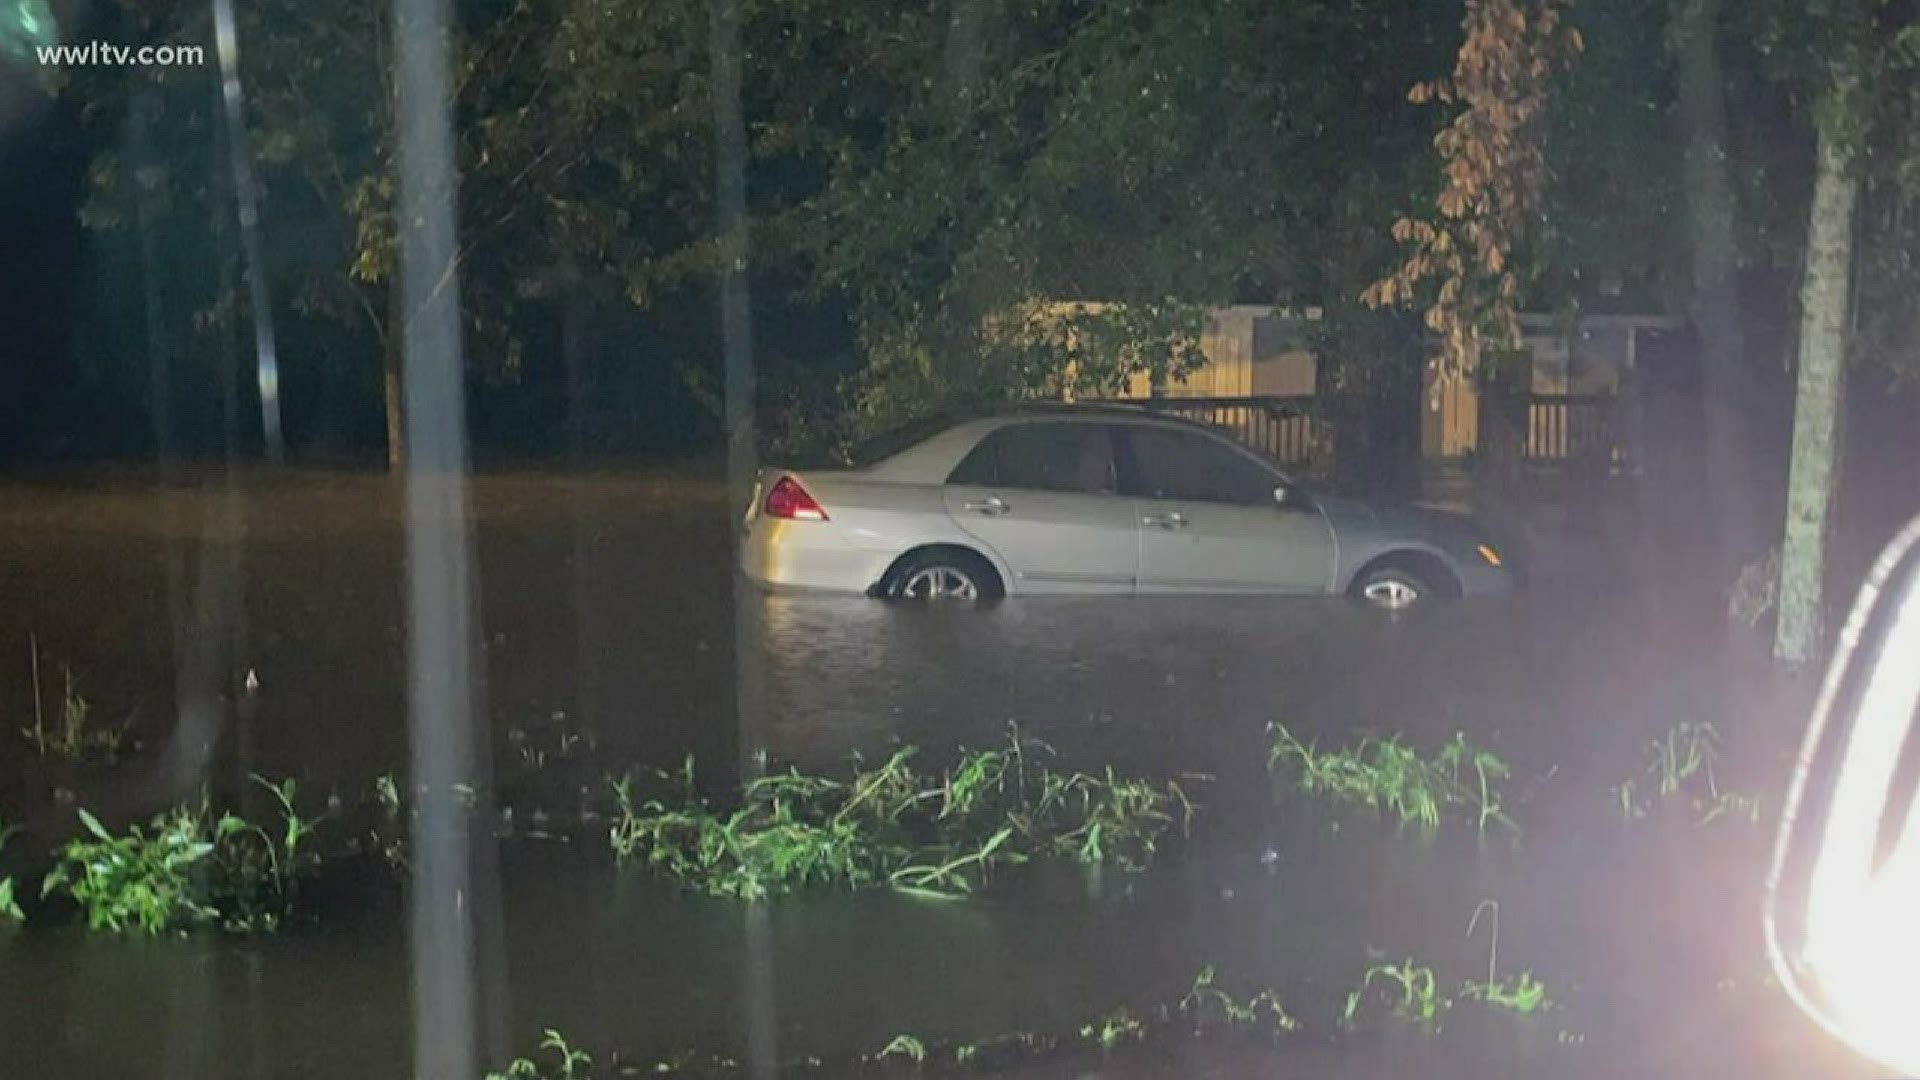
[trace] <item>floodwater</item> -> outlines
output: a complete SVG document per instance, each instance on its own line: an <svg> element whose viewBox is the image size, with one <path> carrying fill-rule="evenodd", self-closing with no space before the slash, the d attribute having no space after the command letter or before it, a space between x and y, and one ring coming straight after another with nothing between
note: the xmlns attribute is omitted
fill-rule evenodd
<svg viewBox="0 0 1920 1080"><path fill-rule="evenodd" d="M1740 823L1622 825L1607 790L1638 767L1638 747L1680 719L1715 721L1772 807L1804 712L1804 687L1756 686L1737 677L1745 662L1706 647L1717 612L1715 590L1635 571L1597 547L1513 601L1462 603L1391 619L1338 602L1249 600L1010 601L980 611L894 607L858 598L755 597L746 652L736 658L725 506L694 469L635 474L482 476L474 485L484 689L499 803L561 822L606 772L695 758L720 777L740 752L735 697L763 721L771 758L821 770L910 743L938 755L1002 740L1011 724L1056 746L1066 764L1164 776L1203 773L1193 840L1142 875L1033 867L962 903L881 893L806 895L766 906L764 966L779 1057L847 1063L903 1032L958 1043L1029 1031L1064 1035L1122 1003L1140 1012L1177 999L1205 963L1236 991L1272 986L1307 1027L1278 1045L1227 1037L1003 1063L1019 1076L1852 1076L1874 1071L1801 1021L1765 979L1757 914L1765 830ZM203 777L223 791L249 773L299 777L303 800L362 804L379 774L405 771L401 489L378 476L290 473L157 486L113 476L72 476L0 486L0 713L10 729L32 714L34 652L46 700L66 667L102 722L122 724L141 747L117 766L52 767L0 732L0 817L26 826L5 857L16 876L70 828L76 803L123 821L156 808L184 751L171 723L180 703L212 684L224 727ZM403 1077L409 1057L405 910L393 886L342 872L319 885L321 920L258 939L119 940L44 921L0 936L0 1054L11 1074L38 1077ZM590 844L520 838L502 842L500 912L480 944L497 1063L555 1026L599 1058L641 1064L682 1051L745 1053L751 910L615 872ZM1448 828L1431 839L1274 793L1263 767L1268 721L1334 741L1358 730L1397 731L1431 744L1459 729L1511 759L1519 838ZM1339 1002L1372 963L1414 956L1450 986L1486 973L1489 927L1466 930L1483 899L1499 903L1499 972L1535 971L1561 1007L1528 1019L1457 1007L1436 1034L1410 1028L1333 1038Z"/></svg>

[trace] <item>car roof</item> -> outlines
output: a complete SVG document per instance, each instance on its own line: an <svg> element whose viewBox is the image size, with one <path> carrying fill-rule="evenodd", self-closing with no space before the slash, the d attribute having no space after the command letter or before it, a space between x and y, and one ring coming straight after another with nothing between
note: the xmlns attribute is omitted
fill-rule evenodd
<svg viewBox="0 0 1920 1080"><path fill-rule="evenodd" d="M1215 426L1176 416L1170 416L1143 405L1118 402L1021 402L979 411L955 421L951 426L869 467L866 471L875 477L913 482L941 482L987 434L1011 423L1039 419L1059 421L1120 423L1130 425L1177 427L1198 432L1255 459L1278 472L1277 467Z"/></svg>

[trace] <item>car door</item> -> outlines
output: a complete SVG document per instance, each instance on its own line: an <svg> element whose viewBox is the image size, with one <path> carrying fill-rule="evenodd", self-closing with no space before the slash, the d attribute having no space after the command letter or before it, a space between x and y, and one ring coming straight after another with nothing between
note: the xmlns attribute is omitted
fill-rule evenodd
<svg viewBox="0 0 1920 1080"><path fill-rule="evenodd" d="M999 556L1011 572L1010 590L1027 593L1130 593L1134 587L1139 552L1133 500L1118 494L1111 425L1087 421L1035 420L1011 422L990 432L956 468L943 489L947 509L961 528Z"/></svg>
<svg viewBox="0 0 1920 1080"><path fill-rule="evenodd" d="M1119 460L1122 491L1135 496L1140 529L1139 592L1253 592L1323 594L1332 588L1336 558L1333 533L1323 515L1306 500L1287 506L1275 496L1285 479L1249 453L1203 432L1167 424L1119 425Z"/></svg>

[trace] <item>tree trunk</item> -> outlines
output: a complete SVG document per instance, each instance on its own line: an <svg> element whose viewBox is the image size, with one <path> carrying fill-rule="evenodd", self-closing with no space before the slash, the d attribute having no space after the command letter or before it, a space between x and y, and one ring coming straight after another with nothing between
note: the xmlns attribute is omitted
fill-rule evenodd
<svg viewBox="0 0 1920 1080"><path fill-rule="evenodd" d="M1802 664L1812 658L1821 637L1823 575L1828 524L1836 481L1837 431L1846 356L1854 209L1858 185L1841 128L1849 88L1836 83L1817 112L1817 167L1809 224L1802 292L1796 397L1774 653L1779 660Z"/></svg>
<svg viewBox="0 0 1920 1080"><path fill-rule="evenodd" d="M1734 234L1735 210L1725 146L1727 120L1724 87L1717 49L1721 0L1675 0L1671 37L1677 54L1679 114L1685 148L1683 174L1691 246L1692 316L1700 341L1706 478L1713 509L1702 518L1711 525L1718 564L1724 568L1752 555L1757 531L1749 466L1752 444L1746 420L1751 394L1745 363Z"/></svg>
<svg viewBox="0 0 1920 1080"><path fill-rule="evenodd" d="M404 329L399 280L389 283L387 327L383 336L383 395L386 429L387 464L391 472L398 473L404 470L407 458L405 435L402 388L402 365L401 352Z"/></svg>

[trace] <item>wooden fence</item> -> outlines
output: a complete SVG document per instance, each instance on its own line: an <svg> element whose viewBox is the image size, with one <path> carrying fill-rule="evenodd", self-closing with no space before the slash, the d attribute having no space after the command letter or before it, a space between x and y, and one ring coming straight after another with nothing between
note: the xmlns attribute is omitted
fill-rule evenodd
<svg viewBox="0 0 1920 1080"><path fill-rule="evenodd" d="M1620 437L1613 395L1487 394L1474 446L1477 458L1498 473L1516 473L1523 468L1535 474L1585 470L1606 471L1620 455ZM1289 466L1329 465L1332 451L1332 426L1316 412L1316 399L1310 395L1292 396L1172 397L1130 399L1124 403L1221 427L1251 447Z"/></svg>
<svg viewBox="0 0 1920 1080"><path fill-rule="evenodd" d="M1130 401L1153 411L1207 423L1226 429L1245 444L1286 465L1301 465L1322 460L1330 449L1330 427L1314 413L1315 398L1310 395L1288 396L1197 397L1162 397Z"/></svg>

